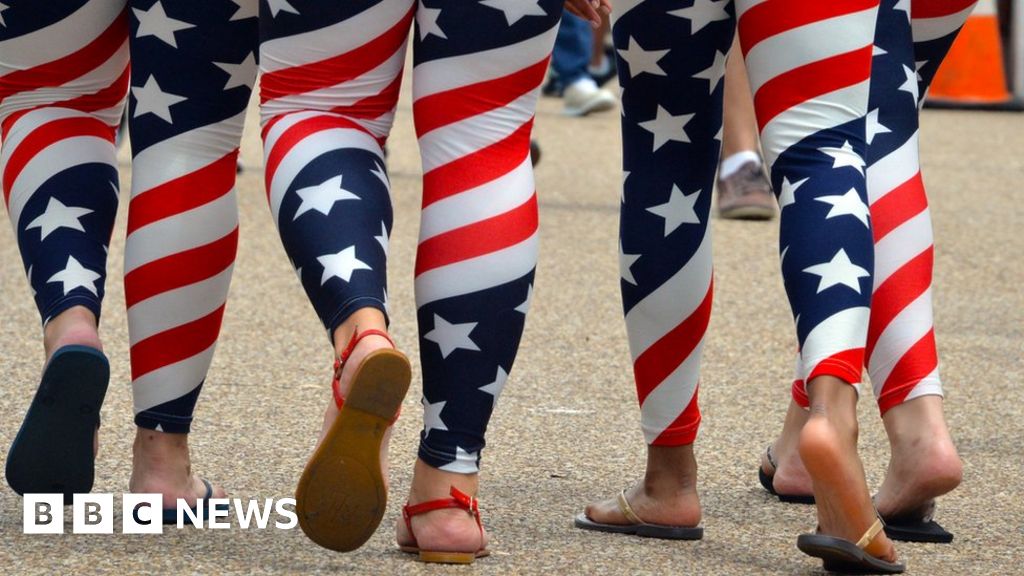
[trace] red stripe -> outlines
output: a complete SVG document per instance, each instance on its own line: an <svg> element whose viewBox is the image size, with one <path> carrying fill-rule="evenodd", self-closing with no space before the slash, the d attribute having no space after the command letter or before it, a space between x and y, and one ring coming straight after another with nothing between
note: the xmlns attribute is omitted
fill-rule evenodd
<svg viewBox="0 0 1024 576"><path fill-rule="evenodd" d="M62 140L85 136L92 136L113 142L113 132L110 127L93 117L73 117L60 119L48 122L37 128L24 138L12 154L4 169L3 178L4 200L8 203L13 183L26 165L44 149Z"/></svg>
<svg viewBox="0 0 1024 576"><path fill-rule="evenodd" d="M72 80L76 79L102 65L128 40L127 6L97 38L84 47L65 57L27 69L15 71L0 77L0 102L15 93L35 90L40 88L61 86Z"/></svg>
<svg viewBox="0 0 1024 576"><path fill-rule="evenodd" d="M655 446L679 446L693 444L696 438L701 420L701 416L698 404L699 385L689 403L683 411L651 444Z"/></svg>
<svg viewBox="0 0 1024 576"><path fill-rule="evenodd" d="M926 1L916 0L911 7L911 14L913 19L922 19L942 17L961 12L971 7L977 3L977 0L954 0Z"/></svg>
<svg viewBox="0 0 1024 576"><path fill-rule="evenodd" d="M928 203L921 174L919 171L915 176L900 185L873 203L870 207L873 237L875 243L904 223L928 208Z"/></svg>
<svg viewBox="0 0 1024 576"><path fill-rule="evenodd" d="M287 114L281 114L270 119L262 128L261 131L261 139L265 142L266 138L273 126L287 116Z"/></svg>
<svg viewBox="0 0 1024 576"><path fill-rule="evenodd" d="M639 402L641 407L649 394L656 388L690 356L704 337L709 322L712 304L713 285L712 281L701 304L685 319L677 326L639 355L634 362L634 374Z"/></svg>
<svg viewBox="0 0 1024 576"><path fill-rule="evenodd" d="M220 328L225 306L221 305L217 310L201 318L147 338L135 344L130 350L131 359L132 379L135 380L153 371L195 356L213 345L216 341Z"/></svg>
<svg viewBox="0 0 1024 576"><path fill-rule="evenodd" d="M839 0L819 1L797 0L769 0L749 8L739 19L738 30L741 38L743 54L746 55L753 46L768 38L802 26L878 7L880 0Z"/></svg>
<svg viewBox="0 0 1024 576"><path fill-rule="evenodd" d="M391 83L377 95L366 97L350 105L339 106L331 109L331 112L354 118L367 119L376 119L394 110L399 96L402 79L402 75L400 71Z"/></svg>
<svg viewBox="0 0 1024 576"><path fill-rule="evenodd" d="M532 236L538 230L538 214L535 192L528 200L512 210L436 236L422 242L418 246L415 274L417 277L423 273L443 266L488 254L519 244Z"/></svg>
<svg viewBox="0 0 1024 576"><path fill-rule="evenodd" d="M891 408L902 403L910 392L919 384L922 379L930 374L936 369L938 362L934 334L934 328L912 346L900 359L895 366L884 384L878 399L879 408L883 416Z"/></svg>
<svg viewBox="0 0 1024 576"><path fill-rule="evenodd" d="M867 80L870 75L872 45L863 48L801 66L773 78L762 85L755 95L755 106L760 129L779 114L797 105L812 99Z"/></svg>
<svg viewBox="0 0 1024 576"><path fill-rule="evenodd" d="M864 358L864 348L856 348L839 352L818 362L806 379L809 384L813 384L814 379L821 376L831 376L842 380L852 385L859 383L863 372Z"/></svg>
<svg viewBox="0 0 1024 576"><path fill-rule="evenodd" d="M503 77L449 90L421 98L415 101L413 106L417 135L419 137L437 128L502 107L533 90L541 83L548 65L548 57L538 63Z"/></svg>
<svg viewBox="0 0 1024 576"><path fill-rule="evenodd" d="M793 381L791 388L791 395L796 404L803 408L809 408L809 399L806 392L803 380L797 379Z"/></svg>
<svg viewBox="0 0 1024 576"><path fill-rule="evenodd" d="M299 143L306 138L318 132L336 128L346 128L358 130L371 135L364 127L349 119L337 116L331 116L324 114L302 120L285 130L275 142L268 156L265 169L266 193L269 200L273 181L277 168L289 152Z"/></svg>
<svg viewBox="0 0 1024 576"><path fill-rule="evenodd" d="M261 81L261 103L292 95L306 93L341 84L358 77L377 67L393 56L407 40L410 22L416 8L415 3L403 18L388 30L373 40L351 51L323 60L263 74Z"/></svg>
<svg viewBox="0 0 1024 576"><path fill-rule="evenodd" d="M149 224L193 209L211 202L230 192L235 182L238 148L220 159L200 169L167 182L139 194L131 199L129 210L127 230L128 235Z"/></svg>
<svg viewBox="0 0 1024 576"><path fill-rule="evenodd" d="M529 143L533 122L532 118L506 138L477 151L434 169L424 174L423 195L423 208L443 199L492 181L510 172L524 162L529 154Z"/></svg>
<svg viewBox="0 0 1024 576"><path fill-rule="evenodd" d="M870 359L878 339L884 330L899 313L924 293L931 286L934 257L934 249L930 246L903 265L880 285L872 294L871 309L867 340L867 355Z"/></svg>
<svg viewBox="0 0 1024 576"><path fill-rule="evenodd" d="M45 106L53 107L69 108L84 112L94 112L111 108L119 104L127 94L130 76L130 66L126 66L114 83L92 94L81 95L75 98L62 102Z"/></svg>
<svg viewBox="0 0 1024 576"><path fill-rule="evenodd" d="M126 304L129 308L134 305L156 295L205 280L223 271L233 263L237 248L238 228L236 227L231 233L211 243L192 249L180 252L148 263L126 274L124 279Z"/></svg>

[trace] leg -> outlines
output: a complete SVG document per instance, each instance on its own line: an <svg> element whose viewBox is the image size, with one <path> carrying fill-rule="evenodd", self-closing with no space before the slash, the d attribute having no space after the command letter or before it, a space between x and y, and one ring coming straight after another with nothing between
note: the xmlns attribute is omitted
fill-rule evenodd
<svg viewBox="0 0 1024 576"><path fill-rule="evenodd" d="M7 480L18 492L88 492L92 485L96 427L109 376L97 329L104 292L106 255L117 209L118 177L113 135L121 116L128 79L127 20L123 2L53 2L40 6L17 5L4 11L5 25L0 31L0 122L3 144L0 153L0 186L43 326L45 358L43 383L36 398L78 398L76 402L94 407L95 413L81 414L76 403L73 414L67 418L50 408L32 406L7 461ZM52 367L49 360L62 349L70 353ZM98 371L86 379L83 372L88 364L97 364Z"/></svg>
<svg viewBox="0 0 1024 576"><path fill-rule="evenodd" d="M206 487L199 477L192 474L187 439L197 400L211 363L226 302L238 239L238 218L234 186L236 162L246 108L256 72L255 55L258 28L255 0L241 0L241 4L192 3L186 0L131 0L132 97L129 116L133 174L125 255L125 288L129 330L136 432L131 490L163 494L165 508L173 508L178 497L191 501L205 496ZM163 15L175 22L174 32L155 34L151 23Z"/></svg>
<svg viewBox="0 0 1024 576"><path fill-rule="evenodd" d="M409 498L410 505L448 497L452 486L471 496L477 494L479 463L488 422L515 357L530 300L537 253L537 204L528 146L534 111L562 8L557 0L543 0L528 14L519 18L515 10L457 0L441 0L422 4L438 14L436 22L445 35L420 33L415 39L414 114L424 170L424 193L415 281L426 419ZM422 550L471 552L487 545L473 518L460 510L444 510L411 518L412 533L400 521L397 538L403 546L415 541Z"/></svg>
<svg viewBox="0 0 1024 576"><path fill-rule="evenodd" d="M622 2L614 6L619 13L613 28L624 111L622 120L624 184L620 223L620 264L622 299L648 457L644 481L625 493L639 517L646 522L674 526L693 527L701 521L701 511L696 489L697 464L692 451L701 418L697 400L701 354L712 303L712 261L709 223L713 181L720 150L725 63L735 25L731 7L725 1L701 7L714 14L702 28L690 10L664 12L650 3ZM630 523L613 499L588 506L585 515L595 522L610 524Z"/></svg>

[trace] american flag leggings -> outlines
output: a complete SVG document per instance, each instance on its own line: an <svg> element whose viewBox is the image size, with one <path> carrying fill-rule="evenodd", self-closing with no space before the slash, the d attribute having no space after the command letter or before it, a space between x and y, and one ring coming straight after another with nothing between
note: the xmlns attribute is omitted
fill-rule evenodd
<svg viewBox="0 0 1024 576"><path fill-rule="evenodd" d="M256 73L257 18L255 0L49 0L7 0L0 16L0 121L3 127L0 166L4 199L43 323L73 306L84 306L99 317L103 297L107 252L118 204L118 178L114 139L128 93L133 175L124 264L135 418L140 427L175 433L188 433L199 393L211 362L225 305L237 243L235 166L245 109Z"/></svg>
<svg viewBox="0 0 1024 576"><path fill-rule="evenodd" d="M724 64L734 29L738 30L748 70L765 155L781 210L779 249L784 282L796 324L799 348L793 396L807 403L803 382L824 374L857 384L866 358L882 411L915 396L941 393L937 374L930 305L931 229L916 157L918 100L974 2L951 0L916 0L913 5L913 41L910 0L851 0L818 3L808 0L737 1L721 0L624 0L615 3L617 19L613 30L622 88L623 176L619 253L622 295L645 441L653 445L692 444L701 420L697 400L700 356L712 302L711 242L708 227L713 179L720 147Z"/></svg>
<svg viewBox="0 0 1024 576"><path fill-rule="evenodd" d="M286 251L308 297L329 334L356 310L369 307L388 314L386 262L392 223L391 187L381 150L392 125L402 77L408 34L413 30L413 113L424 173L420 231L415 270L415 289L423 381L424 424L418 456L431 466L459 473L477 473L487 423L513 363L531 298L537 251L537 202L528 147L535 107L561 12L560 0L371 0L327 3L308 0L263 0L260 15L261 103L268 203Z"/></svg>

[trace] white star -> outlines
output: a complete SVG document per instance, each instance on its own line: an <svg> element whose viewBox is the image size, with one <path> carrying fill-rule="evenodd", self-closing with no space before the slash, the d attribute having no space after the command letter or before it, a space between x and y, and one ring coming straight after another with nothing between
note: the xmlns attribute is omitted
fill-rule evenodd
<svg viewBox="0 0 1024 576"><path fill-rule="evenodd" d="M625 187L626 181L629 177L631 173L630 171L623 171L622 181L622 185L620 197L620 202L624 204L626 200L625 197Z"/></svg>
<svg viewBox="0 0 1024 576"><path fill-rule="evenodd" d="M919 96L918 89L918 80L916 71L903 64L903 68L905 76L905 80L903 84L901 84L898 90L908 92L913 98L916 105Z"/></svg>
<svg viewBox="0 0 1024 576"><path fill-rule="evenodd" d="M369 170L374 176L380 180L385 187L385 188L390 194L390 185L388 177L384 166L374 161L374 169Z"/></svg>
<svg viewBox="0 0 1024 576"><path fill-rule="evenodd" d="M532 302L533 294L533 284L528 285L528 291L525 300L514 309L516 311L521 313L525 315L528 311Z"/></svg>
<svg viewBox="0 0 1024 576"><path fill-rule="evenodd" d="M723 139L723 135L724 121L723 123L714 137L714 139L718 141L720 145L721 144Z"/></svg>
<svg viewBox="0 0 1024 576"><path fill-rule="evenodd" d="M869 209L867 205L862 201L856 190L851 188L845 195L839 195L823 196L815 198L817 201L830 204L832 207L826 217L828 219L844 215L850 215L855 217L868 227Z"/></svg>
<svg viewBox="0 0 1024 576"><path fill-rule="evenodd" d="M653 134L653 152L657 150L669 141L674 141L686 143L691 142L685 130L686 124L693 118L695 114L684 114L676 116L671 114L659 104L655 119L639 123L639 126Z"/></svg>
<svg viewBox="0 0 1024 576"><path fill-rule="evenodd" d="M133 117L138 117L148 113L154 114L169 123L173 123L170 107L187 99L186 97L180 96L162 91L154 76L150 75L143 87L133 86L131 89L136 101Z"/></svg>
<svg viewBox="0 0 1024 576"><path fill-rule="evenodd" d="M449 431L441 417L441 413L446 405L446 401L435 403L429 403L425 397L421 397L421 403L424 409L424 423L425 437L428 436L431 430Z"/></svg>
<svg viewBox="0 0 1024 576"><path fill-rule="evenodd" d="M678 17L691 20L691 35L696 33L714 21L727 20L729 16L726 10L729 0L694 0L693 6L681 9L669 11L668 14Z"/></svg>
<svg viewBox="0 0 1024 576"><path fill-rule="evenodd" d="M271 17L276 17L281 11L299 15L299 11L289 4L287 0L267 0L271 11Z"/></svg>
<svg viewBox="0 0 1024 576"><path fill-rule="evenodd" d="M177 48L175 32L195 27L193 24L168 17L160 1L157 1L147 12L138 8L131 9L139 21L136 38L141 38L147 36L154 36L171 46Z"/></svg>
<svg viewBox="0 0 1024 576"><path fill-rule="evenodd" d="M641 256L640 254L629 254L625 253L620 242L619 251L619 256L620 276L623 280L637 286L637 282L634 277L631 268Z"/></svg>
<svg viewBox="0 0 1024 576"><path fill-rule="evenodd" d="M546 16L547 14L543 8L539 4L540 0L481 0L481 4L502 11L510 27L524 17L529 16Z"/></svg>
<svg viewBox="0 0 1024 576"><path fill-rule="evenodd" d="M437 469L462 474L474 474L479 472L478 464L479 456L479 452L469 452L456 445L456 453L455 460Z"/></svg>
<svg viewBox="0 0 1024 576"><path fill-rule="evenodd" d="M716 52L713 62L710 67L695 74L693 78L705 79L709 81L709 93L713 93L716 88L724 76L726 67L726 54L721 52Z"/></svg>
<svg viewBox="0 0 1024 576"><path fill-rule="evenodd" d="M385 254L387 254L389 249L389 234L386 227L385 223L381 220L381 234L374 237L378 242L381 246Z"/></svg>
<svg viewBox="0 0 1024 576"><path fill-rule="evenodd" d="M64 295L75 289L80 287L84 288L93 294L98 295L95 283L101 276L100 274L88 269L84 268L73 256L69 256L65 269L58 272L48 279L47 283L59 282L63 284L63 289Z"/></svg>
<svg viewBox="0 0 1024 576"><path fill-rule="evenodd" d="M33 265L30 266L27 273L27 277L30 289L32 293L33 298L36 297L37 293L32 282Z"/></svg>
<svg viewBox="0 0 1024 576"><path fill-rule="evenodd" d="M701 223L695 212L694 207L701 191L699 190L688 195L684 195L677 185L673 184L668 203L647 208L647 211L664 218L664 236L667 237L681 225L685 223L694 224Z"/></svg>
<svg viewBox="0 0 1024 576"><path fill-rule="evenodd" d="M634 37L630 36L627 45L627 49L618 49L617 53L627 62L631 79L643 73L647 73L658 76L666 76L667 74L658 63L670 50L644 50Z"/></svg>
<svg viewBox="0 0 1024 576"><path fill-rule="evenodd" d="M321 287L332 277L337 277L348 283L355 270L373 270L370 266L356 257L355 246L351 246L335 254L329 254L317 257L318 262L324 267L321 280Z"/></svg>
<svg viewBox="0 0 1024 576"><path fill-rule="evenodd" d="M434 313L434 328L423 336L424 339L434 342L439 345L443 359L447 358L451 353L458 349L477 351L481 350L470 338L471 331L477 326L476 322L457 324L450 323Z"/></svg>
<svg viewBox="0 0 1024 576"><path fill-rule="evenodd" d="M833 169L845 167L854 167L860 174L864 174L865 161L854 151L848 140L844 142L842 148L826 147L820 148L817 150L833 158Z"/></svg>
<svg viewBox="0 0 1024 576"><path fill-rule="evenodd" d="M491 401L495 402L502 391L508 378L508 373L499 365L493 382L478 388L481 391L491 395L495 398Z"/></svg>
<svg viewBox="0 0 1024 576"><path fill-rule="evenodd" d="M255 79L256 65L254 54L251 51L242 62L237 64L214 62L212 63L230 75L223 89L228 90L237 87L252 87Z"/></svg>
<svg viewBox="0 0 1024 576"><path fill-rule="evenodd" d="M854 290L859 294L861 293L859 278L871 276L869 272L863 268L852 263L846 253L844 249L840 249L830 262L815 265L804 269L803 272L820 276L817 294L832 286L842 284Z"/></svg>
<svg viewBox="0 0 1024 576"><path fill-rule="evenodd" d="M428 36L433 34L443 39L448 39L445 33L439 26L438 21L441 11L439 8L428 8L424 6L422 0L420 0L418 9L415 17L420 36L420 41L424 40Z"/></svg>
<svg viewBox="0 0 1024 576"><path fill-rule="evenodd" d="M92 210L79 207L68 207L54 197L50 197L44 213L36 218L26 226L26 230L39 228L41 233L40 241L45 240L48 235L60 228L65 227L82 232L86 232L79 220L82 216L92 213Z"/></svg>
<svg viewBox="0 0 1024 576"><path fill-rule="evenodd" d="M6 23L4 19L3 12L9 9L9 6L6 5L2 3L0 3L0 26L4 26L6 29Z"/></svg>
<svg viewBox="0 0 1024 576"><path fill-rule="evenodd" d="M342 187L342 175L339 174L318 185L300 189L295 192L303 200L295 213L293 221L297 220L301 215L311 210L315 210L325 216L329 214L334 204L339 201L350 200L361 200L358 196Z"/></svg>
<svg viewBox="0 0 1024 576"><path fill-rule="evenodd" d="M880 134L887 133L891 133L891 130L887 127L880 123L878 118L879 114L879 109L876 109L869 112L867 116L867 123L866 140L869 145L873 142L874 137Z"/></svg>
<svg viewBox="0 0 1024 576"><path fill-rule="evenodd" d="M910 0L898 0L894 6L893 10L904 11L906 15L908 22L912 21L911 20L911 11Z"/></svg>
<svg viewBox="0 0 1024 576"><path fill-rule="evenodd" d="M258 0L230 0L239 7L229 20L231 21L236 21L245 19L258 17Z"/></svg>
<svg viewBox="0 0 1024 576"><path fill-rule="evenodd" d="M795 192L799 187L809 180L809 178L804 178L795 182L790 182L787 177L784 176L778 201L781 210L787 206L795 203Z"/></svg>
<svg viewBox="0 0 1024 576"><path fill-rule="evenodd" d="M882 48L876 45L873 45L872 50L872 57L888 54L888 52Z"/></svg>

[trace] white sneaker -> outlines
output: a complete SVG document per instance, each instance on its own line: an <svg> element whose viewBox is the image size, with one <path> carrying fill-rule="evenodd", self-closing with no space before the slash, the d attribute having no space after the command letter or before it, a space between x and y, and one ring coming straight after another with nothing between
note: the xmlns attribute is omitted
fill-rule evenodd
<svg viewBox="0 0 1024 576"><path fill-rule="evenodd" d="M598 87L595 81L588 77L583 77L565 88L563 95L564 105L563 114L571 116L583 116L593 112L608 110L614 108L617 101L616 97L609 91Z"/></svg>

